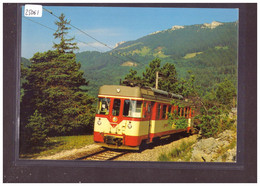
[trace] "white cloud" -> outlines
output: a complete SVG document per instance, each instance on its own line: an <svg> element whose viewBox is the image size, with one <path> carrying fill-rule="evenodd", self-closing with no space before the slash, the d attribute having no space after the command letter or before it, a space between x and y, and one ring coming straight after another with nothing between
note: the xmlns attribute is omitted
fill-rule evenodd
<svg viewBox="0 0 260 186"><path fill-rule="evenodd" d="M96 51L105 52L114 48L115 44L120 41L121 41L120 38L124 38L124 33L125 33L123 29L111 28L97 28L95 29L82 29L82 31L86 33L87 34L85 34L78 30L73 30L68 34L71 36L75 36L75 40L78 44L77 45L79 48L78 52L87 51L87 50L92 51ZM90 35L90 37L88 36L86 35Z"/></svg>
<svg viewBox="0 0 260 186"><path fill-rule="evenodd" d="M98 42L92 42L88 43L84 42L78 42L77 45L79 48L79 52L90 50L88 51L95 51L104 52L109 50L111 49L107 47Z"/></svg>
<svg viewBox="0 0 260 186"><path fill-rule="evenodd" d="M112 40L112 37L118 38L117 36L121 34L115 29L109 29L105 28L107 29L94 29L86 31L86 32L99 41L107 45L108 45L108 47L83 34L83 33L77 30L72 31L68 34L70 37L74 35L76 40L73 41L77 42L77 47L78 45L79 49L74 52L93 51L105 52L111 50L115 45L117 41L113 38ZM22 48L21 46L22 52L22 57L30 58L37 52L44 52L50 50L52 50L53 42L60 42L55 40L54 40L47 43L41 42L33 42L29 39L25 40L25 38L22 43Z"/></svg>
<svg viewBox="0 0 260 186"><path fill-rule="evenodd" d="M98 38L103 37L101 38L108 37L117 37L122 35L122 29L110 28L99 28L95 29L80 29L84 32L92 36L92 37L96 37ZM77 37L78 36L80 36L85 35L85 34L78 30L74 30L73 32L70 32Z"/></svg>

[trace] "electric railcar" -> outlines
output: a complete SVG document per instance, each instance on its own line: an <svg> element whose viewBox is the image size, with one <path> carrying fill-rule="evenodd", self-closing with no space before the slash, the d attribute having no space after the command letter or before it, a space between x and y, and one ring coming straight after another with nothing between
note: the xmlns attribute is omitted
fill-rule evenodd
<svg viewBox="0 0 260 186"><path fill-rule="evenodd" d="M94 126L94 141L105 147L112 148L133 149L137 150L144 144L150 143L163 137L176 133L185 131L190 132L193 128L193 122L194 110L189 106L187 106L180 108L176 105L171 104L172 99L183 99L182 96L170 93L160 90L152 88L146 88L117 85L105 85L100 88L98 98L98 106ZM172 126L168 124L168 114L173 112L177 111L180 116L186 117L188 123L188 127L184 129L175 129L173 124Z"/></svg>

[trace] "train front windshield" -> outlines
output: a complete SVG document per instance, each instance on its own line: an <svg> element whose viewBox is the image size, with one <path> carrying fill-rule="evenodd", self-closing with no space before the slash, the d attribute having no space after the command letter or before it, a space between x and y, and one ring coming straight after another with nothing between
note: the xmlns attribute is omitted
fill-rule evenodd
<svg viewBox="0 0 260 186"><path fill-rule="evenodd" d="M99 98L98 104L98 108L97 113L100 114L107 115L109 114L110 102L110 98Z"/></svg>

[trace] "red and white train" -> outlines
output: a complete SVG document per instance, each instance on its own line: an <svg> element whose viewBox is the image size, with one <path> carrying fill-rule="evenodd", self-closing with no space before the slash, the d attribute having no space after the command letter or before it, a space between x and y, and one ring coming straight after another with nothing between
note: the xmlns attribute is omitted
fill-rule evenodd
<svg viewBox="0 0 260 186"><path fill-rule="evenodd" d="M140 146L144 144L150 143L163 137L176 133L185 131L190 132L193 128L193 121L194 111L189 105L181 108L177 105L172 105L171 102L174 99L183 99L182 96L170 93L160 90L152 88L146 88L117 85L105 85L100 88L98 98L98 106L94 126L94 141L105 147L111 148L134 149L138 150ZM187 119L188 127L184 129L175 129L175 125L170 125L168 121L168 113L171 113L177 111L180 116L183 116Z"/></svg>

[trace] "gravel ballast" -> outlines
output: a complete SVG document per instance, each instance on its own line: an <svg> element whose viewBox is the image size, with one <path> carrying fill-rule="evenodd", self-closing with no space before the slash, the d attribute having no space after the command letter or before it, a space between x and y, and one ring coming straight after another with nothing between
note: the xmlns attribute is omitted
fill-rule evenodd
<svg viewBox="0 0 260 186"><path fill-rule="evenodd" d="M177 148L184 142L188 143L189 142L195 142L197 139L198 135L191 135L193 136L186 137L173 141L169 142L171 143L156 146L152 145L151 144L152 148L150 149L146 149L141 152L130 153L116 159L115 161L158 161L159 156L163 153L168 153L173 150L171 149Z"/></svg>

